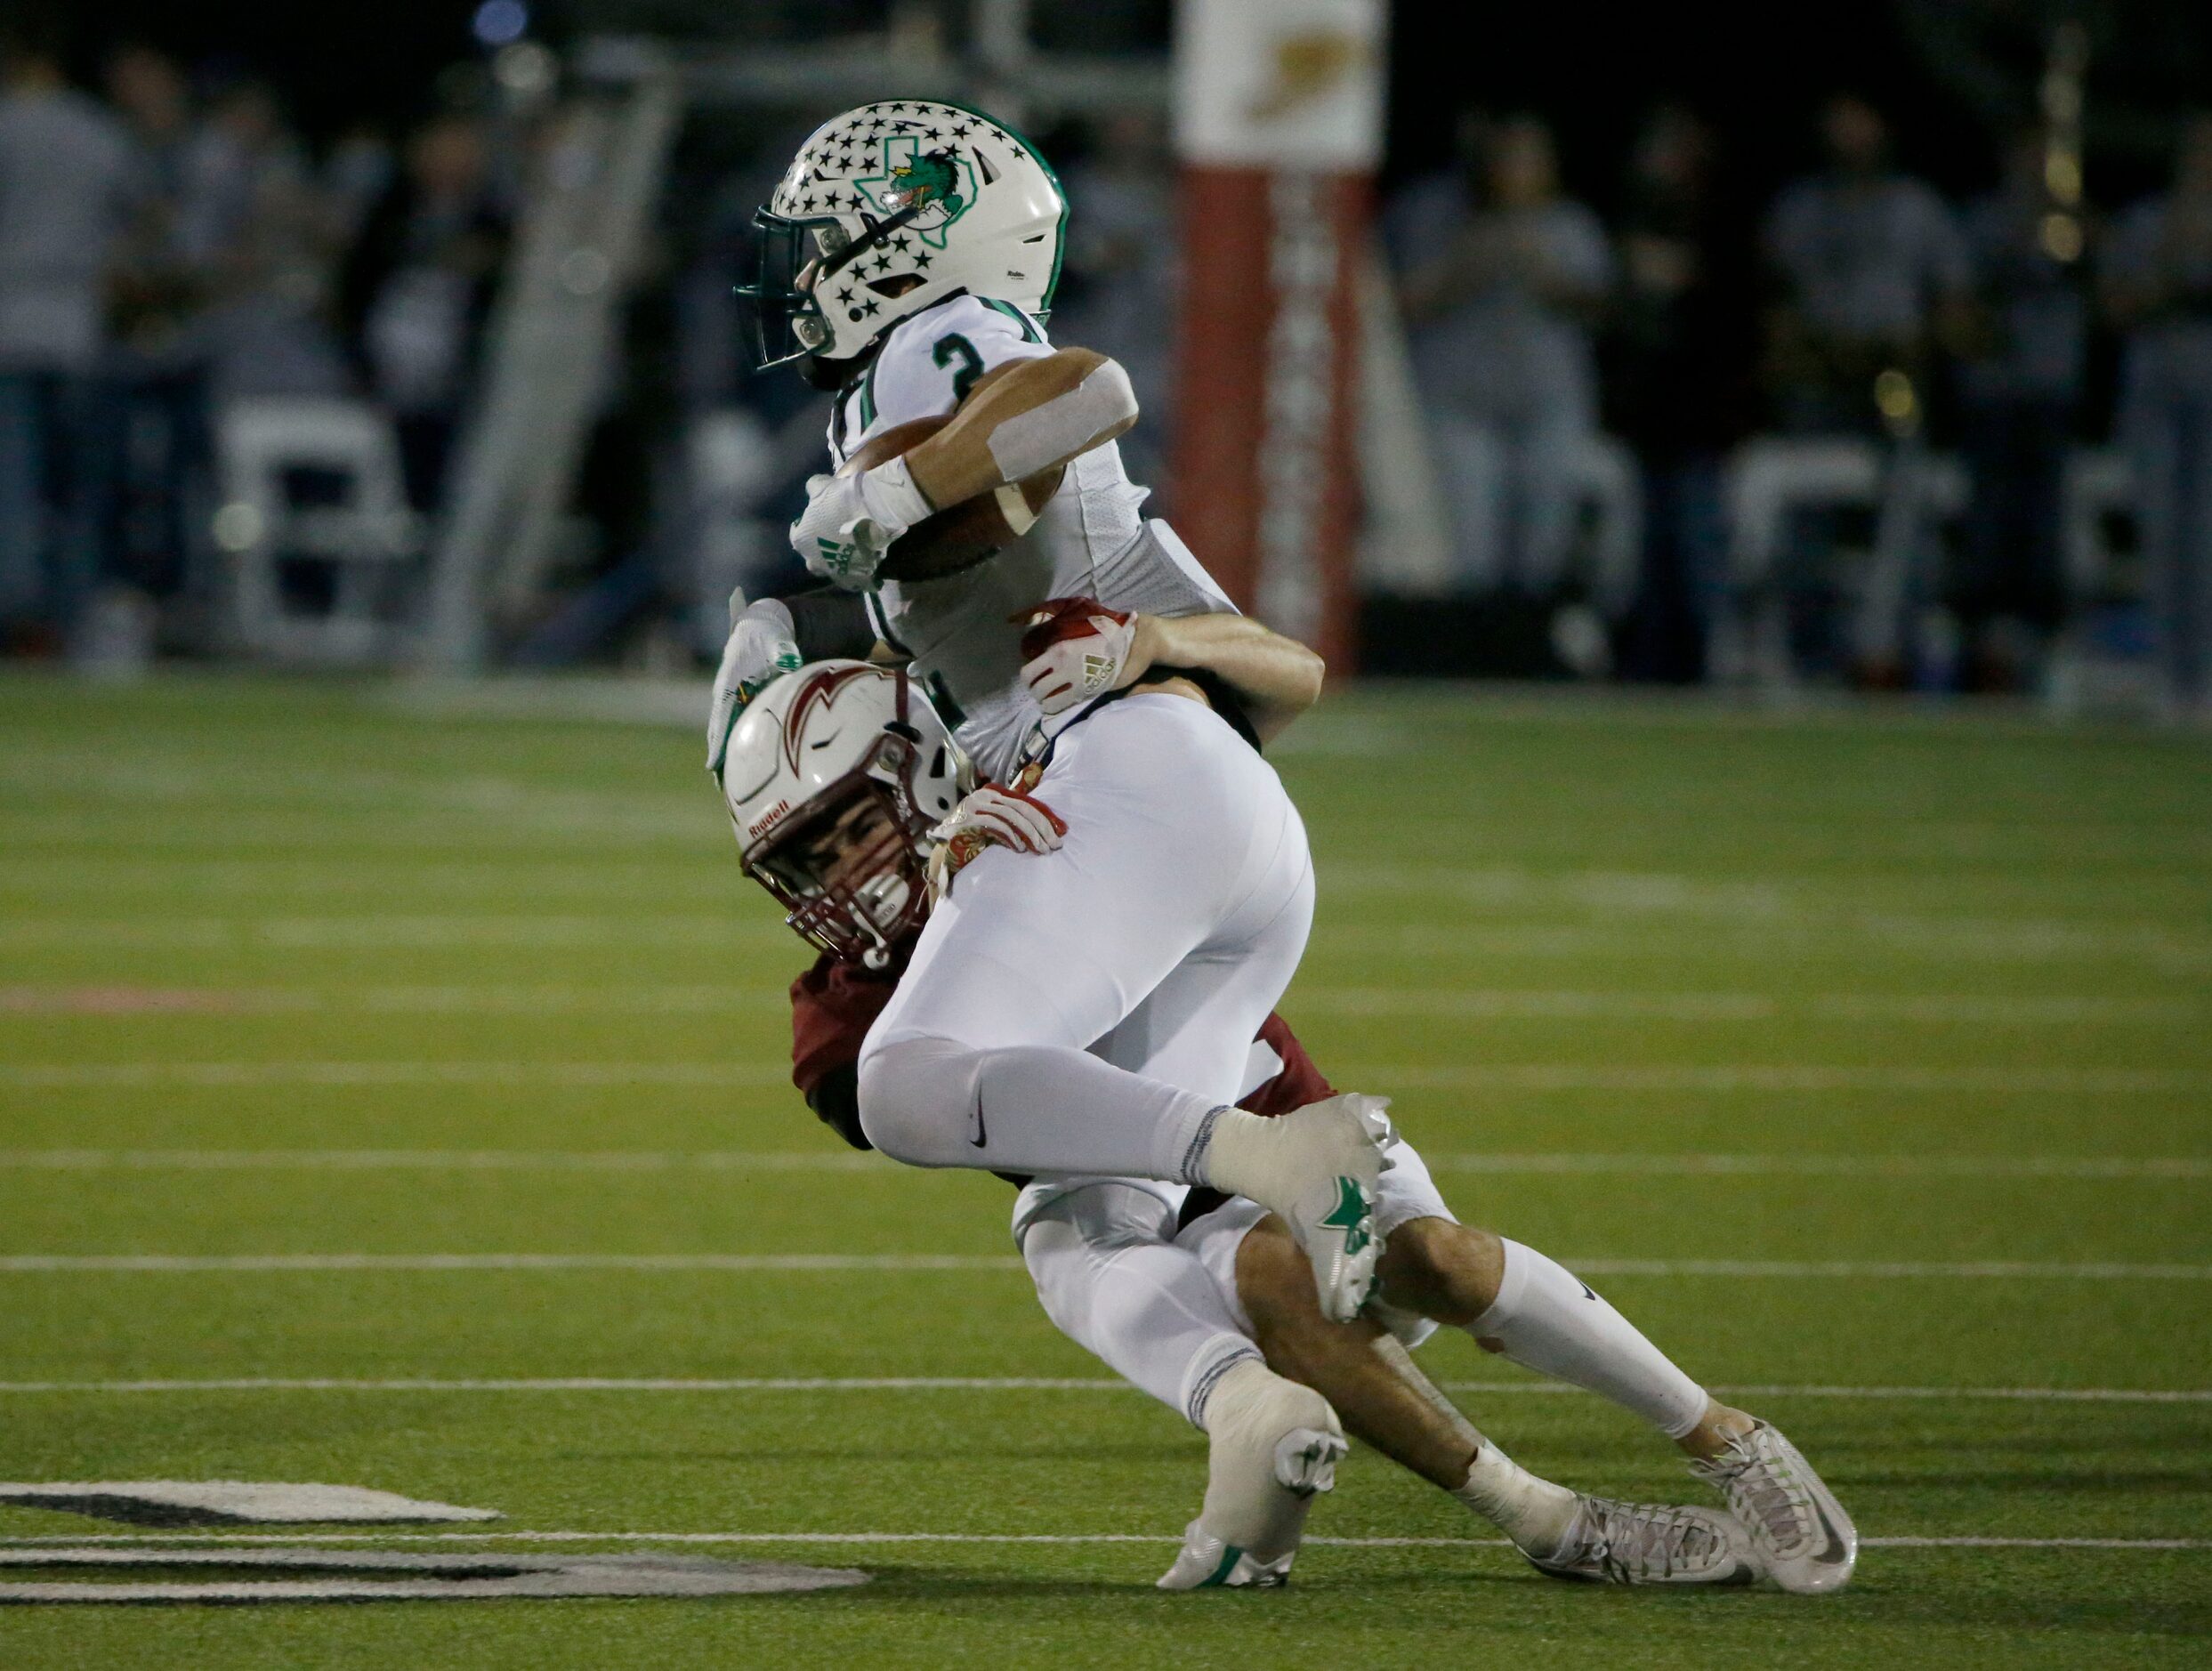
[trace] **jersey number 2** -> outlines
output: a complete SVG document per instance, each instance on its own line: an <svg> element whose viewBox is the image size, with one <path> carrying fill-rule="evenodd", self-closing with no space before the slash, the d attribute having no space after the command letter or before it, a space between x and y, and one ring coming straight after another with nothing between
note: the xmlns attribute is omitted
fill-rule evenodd
<svg viewBox="0 0 2212 1671"><path fill-rule="evenodd" d="M934 343L932 358L939 367L947 367L957 359L960 367L954 375L952 387L956 405L964 401L984 368L981 357L965 335L951 333Z"/></svg>

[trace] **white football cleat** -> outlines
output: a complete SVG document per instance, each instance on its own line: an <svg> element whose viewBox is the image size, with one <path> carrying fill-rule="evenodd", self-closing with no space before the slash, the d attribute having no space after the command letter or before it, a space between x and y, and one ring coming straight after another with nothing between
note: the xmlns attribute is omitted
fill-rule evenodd
<svg viewBox="0 0 2212 1671"><path fill-rule="evenodd" d="M1524 1548L1523 1555L1546 1576L1579 1581L1633 1585L1748 1585L1756 1581L1764 1569L1747 1530L1732 1515L1698 1507L1633 1504L1583 1495L1561 1543L1551 1554L1540 1557Z"/></svg>
<svg viewBox="0 0 2212 1671"><path fill-rule="evenodd" d="M1186 1527L1183 1549L1157 1586L1173 1591L1208 1587L1276 1587L1287 1583L1314 1496L1334 1488L1336 1465L1348 1449L1334 1410L1320 1394L1272 1373L1256 1357L1242 1360L1223 1374L1207 1401L1205 1414L1209 1441L1209 1480L1202 1514Z"/></svg>
<svg viewBox="0 0 2212 1671"><path fill-rule="evenodd" d="M1316 1179L1286 1204L1267 1203L1279 1214L1312 1263L1321 1312L1333 1321L1346 1322L1355 1318L1374 1290L1383 1241L1375 1232L1373 1215L1385 1147L1392 1136L1385 1098L1345 1093L1277 1118L1288 1139L1306 1148L1313 1158L1304 1175Z"/></svg>
<svg viewBox="0 0 2212 1671"><path fill-rule="evenodd" d="M1713 1483L1723 1494L1734 1515L1745 1525L1768 1573L1781 1588L1796 1594L1822 1594L1842 1588L1852 1577L1859 1545L1855 1528L1836 1497L1794 1446L1766 1421L1759 1420L1746 1433L1732 1438L1718 1457L1691 1463L1691 1472Z"/></svg>
<svg viewBox="0 0 2212 1671"><path fill-rule="evenodd" d="M1205 1531L1202 1519L1191 1522L1185 1530L1183 1546L1168 1571L1156 1581L1156 1587L1170 1591L1187 1591L1208 1587L1281 1587L1288 1585L1296 1547L1272 1562L1257 1561L1247 1550L1227 1545Z"/></svg>

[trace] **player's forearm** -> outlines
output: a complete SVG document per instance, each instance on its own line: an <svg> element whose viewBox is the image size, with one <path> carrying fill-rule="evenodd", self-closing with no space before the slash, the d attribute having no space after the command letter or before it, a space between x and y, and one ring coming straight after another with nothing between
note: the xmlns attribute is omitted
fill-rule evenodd
<svg viewBox="0 0 2212 1671"><path fill-rule="evenodd" d="M1183 617L1138 616L1130 663L1139 670L1127 682L1141 682L1152 667L1200 669L1218 676L1242 698L1263 740L1279 733L1320 697L1325 670L1323 659L1307 646L1272 631L1251 618L1230 613Z"/></svg>
<svg viewBox="0 0 2212 1671"><path fill-rule="evenodd" d="M1070 347L1043 358L1017 363L978 387L947 425L903 456L914 484L937 508L949 507L1051 469L1123 434L1135 421L1139 410L1126 374L1116 362L1092 351Z"/></svg>

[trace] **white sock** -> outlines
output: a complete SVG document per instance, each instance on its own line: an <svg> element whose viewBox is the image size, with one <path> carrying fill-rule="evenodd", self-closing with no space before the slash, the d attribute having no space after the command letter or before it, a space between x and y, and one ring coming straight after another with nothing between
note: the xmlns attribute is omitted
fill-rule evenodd
<svg viewBox="0 0 2212 1671"><path fill-rule="evenodd" d="M1492 1305L1467 1328L1478 1339L1495 1342L1507 1359L1562 1381L1597 1392L1646 1419L1672 1439L1680 1439L1701 1421L1708 1401L1705 1392L1601 1296L1554 1261L1519 1243L1500 1239L1505 1260L1498 1294Z"/></svg>
<svg viewBox="0 0 2212 1671"><path fill-rule="evenodd" d="M1578 1499L1576 1492L1526 1472L1486 1440L1474 1455L1466 1481L1451 1494L1506 1533L1517 1546L1536 1556L1546 1557L1555 1554L1572 1521Z"/></svg>
<svg viewBox="0 0 2212 1671"><path fill-rule="evenodd" d="M1210 1112L1193 1140L1184 1176L1282 1213L1317 1186L1328 1184L1335 1175L1362 1169L1370 1180L1379 1166L1379 1155L1359 1135L1357 1127L1319 1104L1269 1118L1231 1107Z"/></svg>
<svg viewBox="0 0 2212 1671"><path fill-rule="evenodd" d="M1239 1361L1261 1362L1257 1349L1239 1329L1209 1273L1195 1255L1172 1243L1173 1215L1159 1197L1125 1184L1101 1183L1060 1197L1041 1210L1022 1232L1021 1250L1045 1312L1061 1330L1129 1382L1206 1429L1209 1401L1227 1370Z"/></svg>

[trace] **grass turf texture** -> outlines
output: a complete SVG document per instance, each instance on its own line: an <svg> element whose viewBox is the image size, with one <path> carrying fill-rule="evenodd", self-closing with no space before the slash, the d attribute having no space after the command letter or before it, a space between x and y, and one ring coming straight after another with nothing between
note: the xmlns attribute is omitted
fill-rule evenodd
<svg viewBox="0 0 2212 1671"><path fill-rule="evenodd" d="M121 692L19 679L0 685L0 1381L1102 1376L1040 1314L1009 1256L1003 1184L847 1159L780 1081L795 943L744 882L688 731L422 710L351 685L174 680ZM1716 712L1370 692L1334 698L1278 754L1314 834L1322 895L1312 952L1284 1008L1338 1082L1387 1093L1463 1215L1597 1267L1608 1294L1701 1378L1731 1386L2199 1390L2212 1387L2212 755L2192 741L1895 714L1767 720ZM682 1391L94 1390L0 1391L0 1479L242 1478L357 1483L505 1511L501 1532L1142 1536L1156 1542L771 1542L671 1547L871 1569L865 1589L801 1597L207 1610L85 1608L0 1610L0 1664L13 1667L147 1665L1256 1664L2199 1664L2212 1620L2212 1550L1871 1546L1843 1597L1622 1593L1546 1584L1500 1547L1310 1545L1288 1594L1164 1598L1149 1588L1203 1487L1203 1441L1135 1393L1096 1387ZM2212 1529L2212 1403L1858 1398L1803 1392L1753 1396L1820 1465L1870 1538L2204 1538ZM1546 1394L1456 1335L1423 1353L1477 1421L1533 1468L1608 1493L1696 1497L1666 1448L1595 1400ZM977 1269L147 1270L23 1268L23 1255L952 1254ZM1484 1527L1372 1454L1355 1453L1312 1521L1317 1538L1481 1538ZM109 1523L0 1507L0 1539L114 1534ZM1808 1274L1805 1264L2041 1265L2013 1275ZM1697 1274L1699 1260L1777 1265L1771 1275Z"/></svg>

